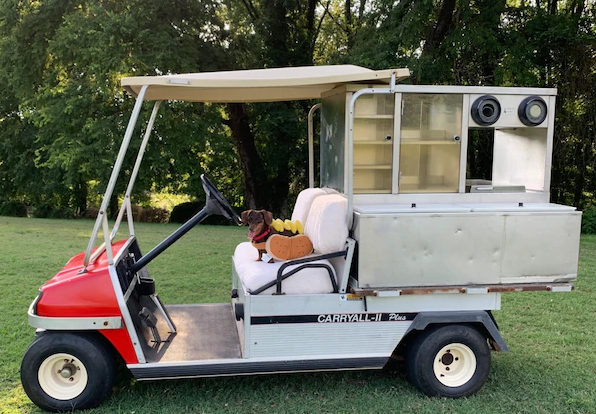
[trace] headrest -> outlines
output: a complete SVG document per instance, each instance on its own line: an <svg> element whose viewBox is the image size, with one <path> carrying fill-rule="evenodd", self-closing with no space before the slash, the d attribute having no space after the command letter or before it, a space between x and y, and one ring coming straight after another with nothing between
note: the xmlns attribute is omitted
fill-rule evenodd
<svg viewBox="0 0 596 414"><path fill-rule="evenodd" d="M313 202L316 198L322 195L326 195L325 191L319 188L307 188L299 193L298 197L297 197L295 206L291 217L291 221L299 220L305 227L308 218L310 209Z"/></svg>

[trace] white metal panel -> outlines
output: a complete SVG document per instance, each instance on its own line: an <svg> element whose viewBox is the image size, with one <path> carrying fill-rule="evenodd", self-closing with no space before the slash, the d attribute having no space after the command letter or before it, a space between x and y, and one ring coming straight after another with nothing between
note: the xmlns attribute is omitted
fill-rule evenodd
<svg viewBox="0 0 596 414"><path fill-rule="evenodd" d="M505 283L511 279L524 281L564 281L575 280L577 275L579 248L579 238L581 223L581 212L566 214L510 215L505 217L505 226L506 232L503 256L502 277Z"/></svg>
<svg viewBox="0 0 596 414"><path fill-rule="evenodd" d="M530 128L526 127L513 130L495 130L492 179L493 185L524 185L527 190L545 191L545 167L547 159L552 157L547 152L547 136L548 130L544 128Z"/></svg>
<svg viewBox="0 0 596 414"><path fill-rule="evenodd" d="M320 355L373 354L380 354L390 356L410 325L412 321L402 322L341 323L326 323L278 324L260 325L252 326L250 335L251 353L252 358L289 356L293 358Z"/></svg>
<svg viewBox="0 0 596 414"><path fill-rule="evenodd" d="M513 206L499 210L497 206L487 206L486 210L467 213L441 213L356 215L354 236L359 243L359 288L399 287L542 282L555 282L575 280L577 271L581 214L566 206L544 204L534 206L516 213Z"/></svg>
<svg viewBox="0 0 596 414"><path fill-rule="evenodd" d="M545 184L545 189L550 190L551 180L552 156L553 152L554 132L554 128L555 116L548 117L547 136L547 141L546 154L547 154L545 166L545 176L544 180ZM556 106L556 96L550 96L548 101L549 108L553 108L553 113Z"/></svg>
<svg viewBox="0 0 596 414"><path fill-rule="evenodd" d="M348 295L331 294L323 295L301 295L283 296L261 295L251 296L251 302L250 316L271 316L300 315L334 313L356 313L365 312L365 305L368 312L379 313L386 313L390 312L399 313L431 311L495 310L500 309L501 293L491 293L487 294L445 294L409 295L387 298L369 297L365 303L363 299L347 300Z"/></svg>
<svg viewBox="0 0 596 414"><path fill-rule="evenodd" d="M469 207L455 204L427 204L412 203L408 204L381 204L357 205L354 207L354 211L359 213L364 216L367 215L387 214L402 213L422 213L437 212L441 213L470 212L471 210Z"/></svg>
<svg viewBox="0 0 596 414"><path fill-rule="evenodd" d="M523 203L521 207L518 203L479 203L475 204L462 204L462 206L470 209L470 211L477 212L514 212L518 213L539 212L571 212L576 211L575 207L551 203Z"/></svg>
<svg viewBox="0 0 596 414"><path fill-rule="evenodd" d="M371 217L364 217L360 220L359 261L359 287L369 287L430 286L498 283L502 250L504 221L502 215L438 214L400 214Z"/></svg>
<svg viewBox="0 0 596 414"><path fill-rule="evenodd" d="M406 93L439 93L444 94L448 93L461 94L477 94L480 96L485 94L502 95L523 95L523 97L534 95L538 95L542 96L549 95L556 95L558 91L554 88L532 88L512 87L480 86L444 85L396 85L396 92Z"/></svg>

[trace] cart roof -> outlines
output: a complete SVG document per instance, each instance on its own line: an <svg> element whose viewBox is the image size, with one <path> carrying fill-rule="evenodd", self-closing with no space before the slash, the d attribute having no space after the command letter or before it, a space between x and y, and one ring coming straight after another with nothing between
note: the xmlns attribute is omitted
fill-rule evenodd
<svg viewBox="0 0 596 414"><path fill-rule="evenodd" d="M376 71L353 65L334 65L330 66L315 66L212 72L158 76L130 77L122 78L121 85L136 97L143 85L148 85L144 100L174 100L204 102L260 102L283 101L320 98L322 93L343 84L354 83L389 83L392 74L396 73L396 82L409 76L409 69L390 69Z"/></svg>

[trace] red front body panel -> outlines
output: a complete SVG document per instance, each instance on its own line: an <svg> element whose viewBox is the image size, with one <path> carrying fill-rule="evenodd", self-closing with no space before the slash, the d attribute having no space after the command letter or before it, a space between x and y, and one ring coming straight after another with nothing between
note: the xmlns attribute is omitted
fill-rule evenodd
<svg viewBox="0 0 596 414"><path fill-rule="evenodd" d="M105 252L92 264L88 266L86 273L80 273L84 267L83 262L85 254L84 252L75 256L65 265L63 269L40 288L41 297L36 306L36 315L46 317L105 317L122 316L111 279L107 257ZM137 363L138 361L126 327L114 330L102 330L98 331L107 338L121 355L126 363ZM127 240L123 240L113 244L112 251L115 256Z"/></svg>

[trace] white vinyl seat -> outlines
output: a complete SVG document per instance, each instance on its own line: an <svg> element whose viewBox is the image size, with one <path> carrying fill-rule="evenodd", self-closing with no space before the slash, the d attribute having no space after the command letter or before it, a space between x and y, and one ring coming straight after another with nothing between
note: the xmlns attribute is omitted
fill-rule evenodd
<svg viewBox="0 0 596 414"><path fill-rule="evenodd" d="M324 191L312 197L308 215L305 220L305 234L313 241L314 253L308 257L338 252L344 250L348 234L347 225L347 200L339 194L328 194ZM264 261L256 261L259 253L250 242L244 242L237 246L234 253L233 261L236 272L246 291L250 293L255 292L267 284L277 279L278 269L287 262L268 263ZM334 288L327 268L317 267L303 269L282 281L282 292L286 294L320 294L333 292ZM309 263L325 264L331 271L334 279L337 280L335 270L329 260L321 259ZM274 294L277 287L273 285L259 294ZM284 275L302 265L290 265L283 271Z"/></svg>

